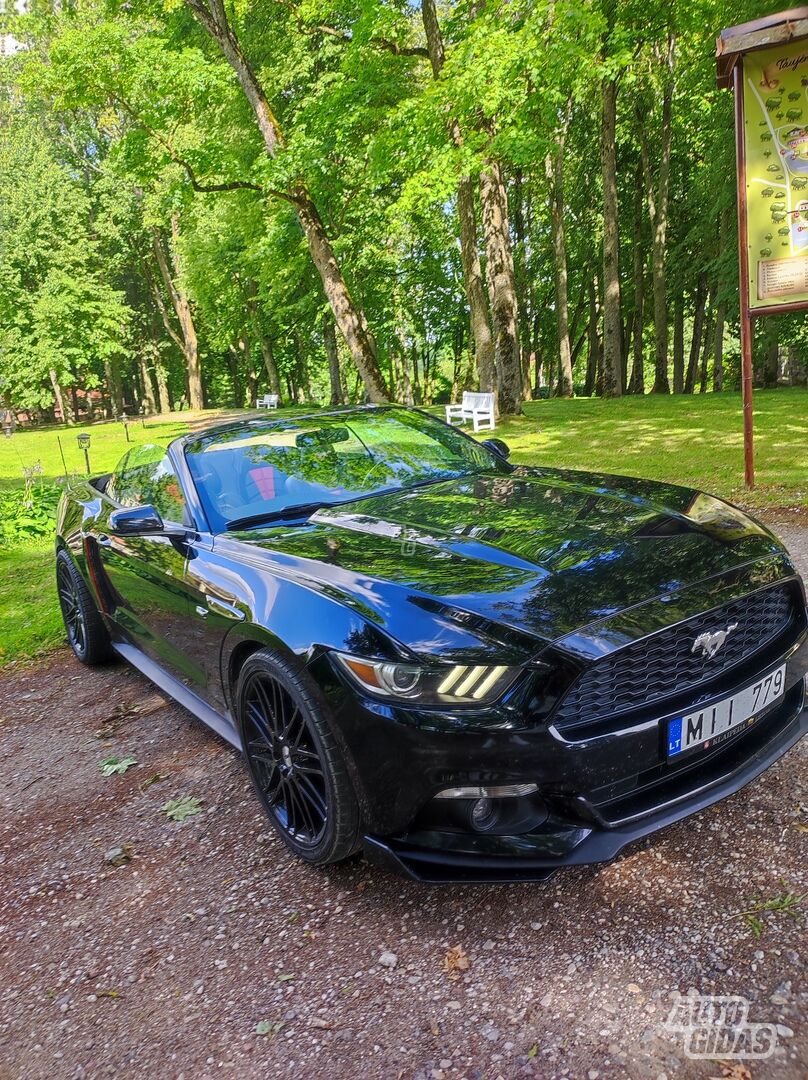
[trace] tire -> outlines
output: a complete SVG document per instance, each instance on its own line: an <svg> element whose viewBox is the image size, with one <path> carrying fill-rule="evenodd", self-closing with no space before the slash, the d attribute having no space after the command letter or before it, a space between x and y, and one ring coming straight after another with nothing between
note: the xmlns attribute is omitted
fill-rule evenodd
<svg viewBox="0 0 808 1080"><path fill-rule="evenodd" d="M343 756L337 744L326 703L314 680L295 662L269 649L260 649L246 660L239 675L235 692L235 702L247 766L257 794L269 818L287 846L298 857L313 866L323 866L346 859L359 849L360 809Z"/></svg>
<svg viewBox="0 0 808 1080"><path fill-rule="evenodd" d="M109 660L113 654L108 632L94 600L68 552L64 549L59 549L56 559L56 576L59 601L68 641L76 657L87 666L94 666Z"/></svg>

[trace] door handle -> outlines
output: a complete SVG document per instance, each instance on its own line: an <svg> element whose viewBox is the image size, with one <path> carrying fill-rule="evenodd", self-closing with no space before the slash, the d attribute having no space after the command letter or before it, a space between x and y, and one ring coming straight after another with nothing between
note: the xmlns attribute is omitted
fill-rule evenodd
<svg viewBox="0 0 808 1080"><path fill-rule="evenodd" d="M227 602L217 597L205 594L205 599L211 609L218 614L241 621L245 619L245 613L233 604Z"/></svg>
<svg viewBox="0 0 808 1080"><path fill-rule="evenodd" d="M209 609L202 605L195 605L195 610L198 615L203 618L207 618L209 613Z"/></svg>

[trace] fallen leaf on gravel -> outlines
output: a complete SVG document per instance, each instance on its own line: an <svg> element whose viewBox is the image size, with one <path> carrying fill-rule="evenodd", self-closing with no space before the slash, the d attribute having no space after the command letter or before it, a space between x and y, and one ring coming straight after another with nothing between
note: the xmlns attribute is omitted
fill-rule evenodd
<svg viewBox="0 0 808 1080"><path fill-rule="evenodd" d="M143 791L152 785L165 779L164 775L157 773L155 773L145 779L140 785L140 790Z"/></svg>
<svg viewBox="0 0 808 1080"><path fill-rule="evenodd" d="M309 1021L309 1026L321 1029L329 1029L333 1026L330 1021L322 1017L314 1016Z"/></svg>
<svg viewBox="0 0 808 1080"><path fill-rule="evenodd" d="M202 799L197 797L185 796L178 799L170 800L163 805L161 809L171 821L181 822L192 816L202 812Z"/></svg>
<svg viewBox="0 0 808 1080"><path fill-rule="evenodd" d="M256 1024L255 1031L257 1035L265 1036L272 1040L282 1030L285 1025L285 1021L275 1021L261 1020Z"/></svg>
<svg viewBox="0 0 808 1080"><path fill-rule="evenodd" d="M104 859L105 863L114 867L121 866L131 861L133 853L133 845L129 842L124 844L112 847L105 852Z"/></svg>
<svg viewBox="0 0 808 1080"><path fill-rule="evenodd" d="M296 976L292 973L284 973L278 976L278 981L282 982L294 980Z"/></svg>
<svg viewBox="0 0 808 1080"><path fill-rule="evenodd" d="M105 997L113 999L117 999L121 996L118 990L103 988L95 991L96 997Z"/></svg>
<svg viewBox="0 0 808 1080"><path fill-rule="evenodd" d="M727 1062L721 1061L719 1064L722 1073L722 1077L710 1077L709 1080L752 1080L752 1075L747 1066L740 1062Z"/></svg>
<svg viewBox="0 0 808 1080"><path fill-rule="evenodd" d="M445 955L444 962L444 971L451 980L457 980L460 976L458 973L468 971L470 967L470 959L461 945L456 945L448 950Z"/></svg>
<svg viewBox="0 0 808 1080"><path fill-rule="evenodd" d="M538 1044L533 1044L528 1051L526 1056L529 1060L533 1058L537 1055L538 1049Z"/></svg>
<svg viewBox="0 0 808 1080"><path fill-rule="evenodd" d="M641 988L638 984L634 983L627 984L627 991L632 994L637 994L641 993Z"/></svg>
<svg viewBox="0 0 808 1080"><path fill-rule="evenodd" d="M122 759L114 756L104 760L99 766L103 776L107 777L118 774L123 774L130 768L138 764L137 760L128 756Z"/></svg>

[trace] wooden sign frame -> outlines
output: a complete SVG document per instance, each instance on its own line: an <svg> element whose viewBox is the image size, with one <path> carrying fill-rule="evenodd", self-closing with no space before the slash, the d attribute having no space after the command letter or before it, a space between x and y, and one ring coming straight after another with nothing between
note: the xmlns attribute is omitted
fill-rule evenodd
<svg viewBox="0 0 808 1080"><path fill-rule="evenodd" d="M749 216L749 179L747 175L747 149L750 137L745 110L744 58L771 49L773 68L772 87L776 92L779 82L776 56L783 49L782 71L788 71L796 42L808 39L808 7L799 7L723 30L717 40L717 83L720 88L732 87L734 95L739 255L740 319L744 432L745 482L752 489L755 481L754 460L753 386L752 356L753 320L758 317L808 310L808 289L797 289L798 299L761 304L761 274L771 276L776 283L781 280L780 290L787 293L790 288L788 274L803 273L802 265L793 268L789 262L805 258L805 272L808 276L808 245L805 256L793 256L791 190L788 186L788 211L779 207L771 215L774 224L770 236L775 245L788 247L789 254L777 259L769 248L757 246L755 256L750 251ZM772 180L772 194L792 183L786 159L790 151L774 138L773 129L758 137L771 139L773 145L766 153L774 159L769 167L774 175L783 179ZM780 109L784 94L781 88L761 106L765 118L769 110ZM751 301L750 270L752 256L755 260L756 296ZM808 51L806 47L805 57L796 56L808 79ZM773 239L784 227L781 222L788 226L789 241ZM808 89L805 85L806 122L808 126ZM755 55L755 63L765 57ZM774 170L779 163L781 172Z"/></svg>

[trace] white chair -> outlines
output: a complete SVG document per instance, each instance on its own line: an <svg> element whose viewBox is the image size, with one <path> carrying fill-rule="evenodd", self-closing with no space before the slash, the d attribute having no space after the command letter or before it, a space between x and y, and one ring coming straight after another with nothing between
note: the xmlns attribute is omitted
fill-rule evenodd
<svg viewBox="0 0 808 1080"><path fill-rule="evenodd" d="M256 402L256 408L277 409L279 405L279 395L275 394L265 394L262 398L258 398Z"/></svg>
<svg viewBox="0 0 808 1080"><path fill-rule="evenodd" d="M461 404L454 404L446 405L446 422L450 424L457 420L462 424L469 420L473 422L473 429L476 434L483 426L488 430L495 430L495 395L491 393L472 392L464 391Z"/></svg>

